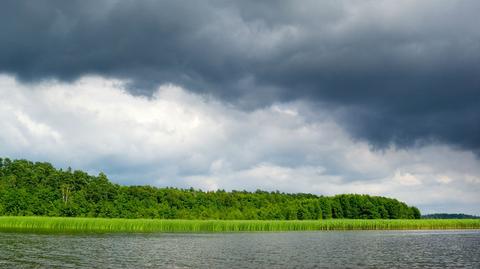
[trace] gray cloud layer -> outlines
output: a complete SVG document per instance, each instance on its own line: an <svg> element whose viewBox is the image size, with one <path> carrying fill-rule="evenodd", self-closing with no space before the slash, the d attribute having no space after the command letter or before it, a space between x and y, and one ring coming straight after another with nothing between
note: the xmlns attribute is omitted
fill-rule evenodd
<svg viewBox="0 0 480 269"><path fill-rule="evenodd" d="M432 141L452 144L478 153L480 149L480 33L478 26L479 2L475 0L375 1L245 1L88 1L2 1L0 12L0 72L10 73L27 82L52 77L69 81L86 74L96 74L132 80L129 90L148 95L159 83L174 82L196 92L207 93L247 108L256 107L274 102L307 99L318 105L334 107L336 115L353 136L367 140L374 146L384 147L391 143L403 146Z"/></svg>

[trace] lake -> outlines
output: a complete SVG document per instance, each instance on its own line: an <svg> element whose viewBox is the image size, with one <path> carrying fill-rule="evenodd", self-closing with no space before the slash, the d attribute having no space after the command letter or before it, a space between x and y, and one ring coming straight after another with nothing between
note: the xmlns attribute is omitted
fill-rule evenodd
<svg viewBox="0 0 480 269"><path fill-rule="evenodd" d="M469 268L480 268L480 230L462 230L460 231L347 231L313 232L196 234L113 234L63 235L0 233L0 268L191 268L371 268L442 268L446 267Z"/></svg>

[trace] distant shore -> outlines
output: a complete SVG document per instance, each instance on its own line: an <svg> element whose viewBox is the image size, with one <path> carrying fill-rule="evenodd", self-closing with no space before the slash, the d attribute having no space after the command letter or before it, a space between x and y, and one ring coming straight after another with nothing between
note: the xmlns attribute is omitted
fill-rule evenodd
<svg viewBox="0 0 480 269"><path fill-rule="evenodd" d="M140 233L163 232L167 233L226 232L246 232L299 231L359 230L431 230L454 229L480 229L480 219L422 219L418 220L400 219L375 219L371 220L355 219L341 219L294 221L274 220L178 220L154 219L124 219L90 218L40 217L27 217L5 216L0 218L0 232L65 233Z"/></svg>

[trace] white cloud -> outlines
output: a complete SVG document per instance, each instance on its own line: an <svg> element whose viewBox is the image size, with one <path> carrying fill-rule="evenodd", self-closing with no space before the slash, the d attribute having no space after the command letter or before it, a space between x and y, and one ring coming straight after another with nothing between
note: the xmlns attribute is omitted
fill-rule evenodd
<svg viewBox="0 0 480 269"><path fill-rule="evenodd" d="M85 77L71 84L52 81L29 85L20 84L8 75L0 75L0 155L15 158L50 161L59 166L68 166L93 172L105 171L113 181L128 184L153 184L159 186L193 187L207 189L260 189L293 192L307 192L330 195L340 193L364 193L394 197L418 206L425 211L459 211L479 214L480 168L478 159L471 152L456 150L444 145L433 145L412 149L389 149L375 152L364 142L353 141L341 127L329 116L329 112L303 102L280 103L252 111L242 111L210 97L192 94L175 85L162 85L151 98L131 95L123 89L125 82L97 77Z"/></svg>
<svg viewBox="0 0 480 269"><path fill-rule="evenodd" d="M394 181L401 185L410 186L421 185L422 183L416 176L410 173L402 173L398 171L396 171L394 175L393 180Z"/></svg>

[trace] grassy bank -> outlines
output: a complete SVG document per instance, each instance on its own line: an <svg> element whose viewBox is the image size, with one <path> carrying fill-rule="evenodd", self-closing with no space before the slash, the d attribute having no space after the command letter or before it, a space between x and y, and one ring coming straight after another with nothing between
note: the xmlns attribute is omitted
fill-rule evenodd
<svg viewBox="0 0 480 269"><path fill-rule="evenodd" d="M422 229L480 229L480 219L445 220L433 219L417 220L364 220L338 219L311 221L269 221L247 220L228 221L218 220L172 220L150 219L116 219L94 218L70 218L48 217L0 217L0 231L37 232L57 232L61 233L80 232L191 232L231 232L254 231L296 231L319 230L399 230Z"/></svg>

